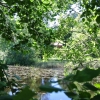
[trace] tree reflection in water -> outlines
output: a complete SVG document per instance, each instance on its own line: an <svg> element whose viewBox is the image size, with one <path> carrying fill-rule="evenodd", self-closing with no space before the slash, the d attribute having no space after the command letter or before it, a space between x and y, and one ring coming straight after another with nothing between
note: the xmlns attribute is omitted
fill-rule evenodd
<svg viewBox="0 0 100 100"><path fill-rule="evenodd" d="M42 95L40 100L73 100L67 96L64 92L65 91L61 91L57 92L47 93ZM56 77L53 77L48 81L51 82L51 86L53 86L57 88L61 88L62 87L58 84L57 79Z"/></svg>

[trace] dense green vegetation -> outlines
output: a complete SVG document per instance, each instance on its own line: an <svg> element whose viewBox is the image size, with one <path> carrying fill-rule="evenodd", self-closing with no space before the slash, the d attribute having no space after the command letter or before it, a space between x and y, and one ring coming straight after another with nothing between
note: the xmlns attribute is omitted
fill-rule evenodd
<svg viewBox="0 0 100 100"><path fill-rule="evenodd" d="M9 67L5 64L11 64L30 65L34 64L36 60L37 59L41 58L41 60L48 60L48 58L51 58L56 57L63 60L66 60L67 64L71 63L72 72L68 74L67 70L65 70L65 78L58 81L66 81L67 91L65 90L67 95L75 100L99 100L100 96L100 83L92 81L98 77L100 73L100 66L96 67L92 64L95 60L99 61L100 55L100 28L99 30L100 24L100 1L98 0L62 0L6 0L0 0L0 49L0 53L4 56L0 56L1 57L0 68L0 96L0 100L7 100L7 98L11 100L13 99L16 100L35 100L37 99L32 99L32 97L37 94L28 87L26 87L17 95L13 97L11 97L5 94L4 91L6 87L10 87L13 92L12 86L16 83L14 80L10 81L9 78L5 72L5 70ZM54 88L50 86L46 85L44 86L40 86L40 90L45 91L62 91L63 89ZM59 21L59 25L56 25L52 27L49 27L49 21L54 21L57 15L61 16L60 17L58 21ZM76 12L71 8L73 4L77 4L76 5L80 11L79 13ZM58 42L62 44L62 46L56 46L52 45L56 42ZM28 96L24 96L27 92ZM68 15L67 12L68 10L70 10ZM67 69L68 65L64 68ZM18 79L18 76L15 77Z"/></svg>

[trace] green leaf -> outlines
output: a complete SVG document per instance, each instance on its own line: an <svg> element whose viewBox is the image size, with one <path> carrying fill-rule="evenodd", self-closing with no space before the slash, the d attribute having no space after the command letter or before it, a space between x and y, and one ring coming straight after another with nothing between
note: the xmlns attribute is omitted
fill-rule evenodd
<svg viewBox="0 0 100 100"><path fill-rule="evenodd" d="M84 98L88 98L88 100L91 96L90 93L81 91L79 91L79 97L83 99Z"/></svg>
<svg viewBox="0 0 100 100"><path fill-rule="evenodd" d="M99 16L96 18L96 21L99 25L100 23L100 16Z"/></svg>
<svg viewBox="0 0 100 100"><path fill-rule="evenodd" d="M64 92L67 96L71 98L74 98L79 95L73 92Z"/></svg>
<svg viewBox="0 0 100 100"><path fill-rule="evenodd" d="M86 15L86 11L81 14L81 18L85 16Z"/></svg>
<svg viewBox="0 0 100 100"><path fill-rule="evenodd" d="M90 99L91 100L100 100L100 94L97 95Z"/></svg>
<svg viewBox="0 0 100 100"><path fill-rule="evenodd" d="M53 92L56 91L54 92L63 91L63 89L53 87L53 86L46 85L42 85L38 88L41 90L47 92Z"/></svg>
<svg viewBox="0 0 100 100"><path fill-rule="evenodd" d="M64 38L65 40L69 39L72 35L72 33L69 33L65 35Z"/></svg>
<svg viewBox="0 0 100 100"><path fill-rule="evenodd" d="M0 96L0 100L13 100L13 97L8 95L2 95L4 96Z"/></svg>
<svg viewBox="0 0 100 100"><path fill-rule="evenodd" d="M5 87L6 86L6 82L0 82L0 88Z"/></svg>
<svg viewBox="0 0 100 100"><path fill-rule="evenodd" d="M71 89L77 88L77 86L73 83L72 82L68 84L68 88Z"/></svg>
<svg viewBox="0 0 100 100"><path fill-rule="evenodd" d="M85 83L84 86L90 90L93 91L95 91L100 90L94 86L93 85L89 83Z"/></svg>
<svg viewBox="0 0 100 100"><path fill-rule="evenodd" d="M49 1L51 0L40 0L45 4L49 4Z"/></svg>
<svg viewBox="0 0 100 100"><path fill-rule="evenodd" d="M85 98L81 98L78 100L89 100L91 99Z"/></svg>
<svg viewBox="0 0 100 100"><path fill-rule="evenodd" d="M74 76L73 74L70 74L63 79L65 80L72 80Z"/></svg>
<svg viewBox="0 0 100 100"><path fill-rule="evenodd" d="M14 100L30 100L32 97L36 95L36 93L30 90L29 87L25 87L19 94L13 97Z"/></svg>
<svg viewBox="0 0 100 100"><path fill-rule="evenodd" d="M94 84L95 87L100 89L100 84L96 83L97 84Z"/></svg>
<svg viewBox="0 0 100 100"><path fill-rule="evenodd" d="M8 69L8 66L5 64L0 64L0 69Z"/></svg>
<svg viewBox="0 0 100 100"><path fill-rule="evenodd" d="M75 73L77 74L73 76L73 81L83 82L90 81L95 77L97 77L100 73L100 68L96 69L98 70L87 68L83 69L85 70L79 71L79 70Z"/></svg>
<svg viewBox="0 0 100 100"><path fill-rule="evenodd" d="M35 0L30 0L30 2L33 2Z"/></svg>
<svg viewBox="0 0 100 100"><path fill-rule="evenodd" d="M78 70L79 67L77 67L72 70Z"/></svg>
<svg viewBox="0 0 100 100"><path fill-rule="evenodd" d="M4 74L1 68L0 71L0 77L3 77L4 75Z"/></svg>

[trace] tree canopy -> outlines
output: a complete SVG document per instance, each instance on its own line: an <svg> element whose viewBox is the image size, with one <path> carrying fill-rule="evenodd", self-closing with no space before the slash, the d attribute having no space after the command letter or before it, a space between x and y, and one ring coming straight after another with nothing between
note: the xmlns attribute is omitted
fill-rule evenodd
<svg viewBox="0 0 100 100"><path fill-rule="evenodd" d="M73 69L74 71L67 76L66 76L65 80L66 80L71 84L66 84L69 86L69 90L66 94L72 97L74 94L74 99L83 100L83 99L88 100L99 100L100 96L99 90L100 88L100 84L95 84L92 82L93 78L97 77L100 73L100 68L97 69L90 66L89 65L89 64L84 66L84 62L90 61L95 59L95 58L99 59L100 55L100 33L99 35L100 29L99 30L100 24L100 1L98 0L67 0L0 0L0 33L1 37L8 41L12 42L12 48L15 49L19 50L20 48L25 49L26 46L30 46L36 48L37 48L43 53L48 54L48 52L55 54L57 53L59 57L60 55L63 59L67 59L67 61L71 61L78 66ZM0 68L0 80L1 88L4 89L5 84L3 83L4 71L7 67L6 65L1 62L0 66L4 66ZM61 16L59 20L59 25L56 27L48 27L48 20L53 21L57 15ZM79 8L81 12L78 14L72 14L73 10L71 10L72 3L73 4L75 4L78 3ZM63 44L62 48L53 48L51 44L55 42L55 41L59 41ZM49 88L53 91L59 91L59 89L52 88L47 86L41 87L42 89L43 90L48 91ZM96 91L97 94L91 96L90 93L92 91ZM33 92L26 88L25 91L30 91L31 95L32 93ZM23 96L24 92L21 93L22 97L23 99ZM70 14L65 14L67 13L68 9ZM75 90L76 94L73 92L71 92ZM66 15L67 16L62 16L62 15Z"/></svg>
<svg viewBox="0 0 100 100"><path fill-rule="evenodd" d="M54 19L53 16L55 16L61 12L66 8L66 10L69 6L69 3L71 4L72 2L68 2L68 4L66 0L63 1L59 0L58 1L52 0L19 0L15 1L17 0L10 1L12 0L1 0L0 3L0 18L1 36L6 39L14 42L15 44L15 48L17 48L22 44L29 43L29 45L35 44L43 46L44 45L49 45L53 39L54 37L54 35L51 29L47 27L46 23L48 23L48 19L52 20Z"/></svg>

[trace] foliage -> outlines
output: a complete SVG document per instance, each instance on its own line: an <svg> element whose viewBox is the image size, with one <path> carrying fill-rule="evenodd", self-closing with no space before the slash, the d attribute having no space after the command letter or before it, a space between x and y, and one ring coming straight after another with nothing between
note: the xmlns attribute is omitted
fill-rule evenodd
<svg viewBox="0 0 100 100"><path fill-rule="evenodd" d="M24 51L19 50L19 51L12 50L12 49L8 51L8 53L6 57L8 57L6 59L6 63L9 65L27 65L25 66L30 65L34 65L36 63L36 59L39 58L35 56L37 56L34 49L30 48L25 48Z"/></svg>
<svg viewBox="0 0 100 100"><path fill-rule="evenodd" d="M62 56L62 58L67 60L73 62L73 64L77 64L82 67L79 68L81 69L75 68L74 71L63 80L67 80L69 84L65 83L68 85L69 91L70 92L66 92L66 94L75 100L99 100L100 97L99 84L92 84L92 79L96 77L100 74L100 68L96 69L90 68L92 66L83 66L83 63L85 63L89 60L93 60L100 57L100 51L99 53L100 47L100 36L99 32L100 32L99 28L100 20L100 1L98 0L83 0L79 2L82 9L81 19L79 21L71 16L68 17L62 20L60 20L60 25L58 28L54 29L47 27L48 20L53 20L53 17L56 15L66 11L71 6L68 4L73 4L73 2L76 2L80 0L69 0L67 3L67 0L24 0L12 0L14 1L8 0L1 0L0 3L0 26L1 28L0 33L2 37L9 41L12 41L13 45L12 48L15 49L19 50L22 45L23 47L23 44L27 44L28 46L32 46L39 49L43 55L44 55L48 56L47 53L50 52L49 57L52 50L54 55L55 51L60 56ZM7 68L6 64L0 63L0 79L1 77L0 84L1 84L0 91L3 91L5 86L6 88L8 81L6 77L5 81L4 80L4 76L6 75L4 72L5 68ZM63 48L58 50L56 47L56 49L52 48L51 43L57 41L55 40L59 40L63 42ZM44 86L41 90L50 91L59 91L59 89ZM30 94L28 99L30 99L34 93L28 89L25 89L25 91L29 91ZM23 99L22 95L27 93L22 91L21 96L17 97L17 95L15 100L16 100L20 98ZM91 91L94 91L94 94L91 95ZM81 29L79 28L82 27ZM76 91L75 93L73 92Z"/></svg>
<svg viewBox="0 0 100 100"><path fill-rule="evenodd" d="M27 87L23 89L22 92L12 98L14 98L14 100L22 100L22 99L26 100L30 100L32 97L32 96L36 95L36 93L32 91ZM28 94L27 95L27 93L28 93Z"/></svg>
<svg viewBox="0 0 100 100"><path fill-rule="evenodd" d="M52 40L53 37L54 39L52 31L48 28L47 28L45 23L49 22L48 21L48 19L51 19L52 21L53 15L54 17L57 13L59 11L63 8L66 7L68 8L69 3L73 3L71 2L67 3L67 1L65 0L64 1L58 0L59 1L51 0L53 1L47 0L48 1L42 0L37 1L31 0L25 0L27 1L16 0L18 1L14 0L13 1L7 0L2 0L1 2L0 0L1 7L0 12L1 10L0 18L1 22L0 26L2 30L1 29L1 33L2 37L13 42L14 44L15 49L19 49L20 45L23 44L29 43L29 45L30 45L34 44L35 46L40 45L38 46L44 47L44 45L49 45ZM64 4L66 1L66 5ZM16 16L16 20L15 18ZM56 10L53 10L54 9Z"/></svg>
<svg viewBox="0 0 100 100"><path fill-rule="evenodd" d="M85 63L88 61L94 61L94 60L99 58L100 57L100 53L99 50L100 50L99 46L100 42L99 39L100 36L99 31L100 33L99 26L99 17L100 13L96 11L99 11L99 1L93 0L90 1L88 0L87 1L83 0L81 3L82 8L83 6L83 11L84 11L81 16L81 18L82 20L77 19L69 20L73 18L71 16L61 20L60 28L59 26L57 32L59 36L58 39L59 39L64 42L65 46L64 44L63 48L58 51L58 52L63 59L67 59L67 61L71 61L75 66L77 63L77 66L73 71L74 74L71 74L67 76L64 80L67 80L69 84L66 85L70 85L72 86L69 86L70 93L71 95L69 95L69 93L66 92L69 96L76 100L82 100L80 99L91 100L99 100L99 88L95 87L93 83L92 85L92 79L95 77L99 76L100 72L100 68L96 69L93 69L93 66L89 66L85 65L84 67L83 63ZM97 91L93 93L91 96L91 91ZM64 38L65 35L68 38ZM75 94L72 92L75 91ZM72 23L72 27L70 26ZM71 85L72 84L70 83L74 84L75 85ZM81 29L78 28L81 27ZM70 23L67 22L69 21ZM75 95L74 97L72 96ZM82 22L83 21L85 22ZM78 69L79 68L81 69Z"/></svg>
<svg viewBox="0 0 100 100"><path fill-rule="evenodd" d="M13 45L11 45L11 49L12 48L15 50L19 50L23 45L23 44L27 44L27 46L32 46L36 48L40 48L41 51L45 50L45 54L48 50L49 51L51 50L47 49L52 41L54 41L55 38L53 33L51 29L45 26L48 26L45 24L48 20L48 19L52 20L52 17L59 11L63 8L66 7L68 8L69 3L67 3L66 0L62 1L63 0L54 1L56 0L46 0L48 1L42 0L24 0L26 1L20 0L12 0L14 1L8 0L1 0L0 3L0 29L1 27L0 33L2 37L8 41L11 41ZM1 69L1 74L0 78L4 77L6 74L3 73L3 64L0 69ZM5 86L2 82L2 80L0 80L1 84L2 83L2 87L7 86L6 84ZM5 95L2 97L1 95L1 99L7 99ZM28 98L26 99L30 99L31 96L32 98L32 95ZM6 83L8 83L10 82L6 80ZM68 5L63 4L65 3L65 1ZM30 91L28 89L24 91ZM15 100L20 97L16 97ZM11 84L9 85L10 87L11 85ZM70 3L72 3L71 1ZM61 9L59 9L60 7ZM18 52L20 51L16 51ZM6 79L8 79L7 77ZM23 92L25 93L27 92ZM32 94L32 92L30 93ZM54 9L56 10L53 10Z"/></svg>
<svg viewBox="0 0 100 100"><path fill-rule="evenodd" d="M23 50L16 50L11 47L13 47L13 43L9 41L10 42L8 42L1 37L0 38L0 58L2 61L3 59L5 63L9 65L16 65L14 64L21 65L27 65L25 66L30 65L31 65L35 64L38 59L41 59L40 54L40 52L39 51L34 49L34 47L28 47L28 45L21 45L21 48L23 48Z"/></svg>
<svg viewBox="0 0 100 100"><path fill-rule="evenodd" d="M84 68L80 70L81 69L77 69L73 74L70 74L63 79L65 81L67 81L66 84L68 88L66 89L68 90L61 89L63 90L59 90L59 87L58 89L53 87L53 88L49 85L41 86L40 89L44 91L51 91L49 92L57 91L55 92L60 91L65 91L65 94L71 98L73 98L73 100L99 100L99 95L100 97L99 91L100 93L100 88L96 86L99 86L100 84L96 84L96 85L91 83L91 82L93 79L93 78L97 77L100 73L100 68L96 69L98 70L91 69L87 67L87 68L84 69ZM63 81L61 80L57 81L59 82Z"/></svg>
<svg viewBox="0 0 100 100"><path fill-rule="evenodd" d="M33 91L29 89L29 87L25 86L27 87L24 87L20 85L18 85L20 84L16 82L18 81L13 80L15 79L9 80L9 77L5 71L6 70L8 69L8 66L1 61L0 62L0 100L23 100L21 99L31 100L29 99L34 100L31 98L34 98L32 97L36 95L36 92ZM12 93L16 93L17 90L18 90L22 91L19 93L17 93L19 94L15 96L13 95L11 96L6 93L5 90L6 88L10 88L10 90ZM20 80L19 76L15 75L14 77L18 80ZM13 86L19 87L18 88L18 89L13 88ZM27 97L27 93L29 93L28 95ZM4 93L2 93L3 90Z"/></svg>

